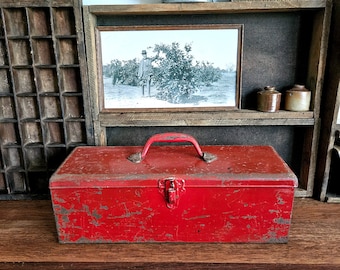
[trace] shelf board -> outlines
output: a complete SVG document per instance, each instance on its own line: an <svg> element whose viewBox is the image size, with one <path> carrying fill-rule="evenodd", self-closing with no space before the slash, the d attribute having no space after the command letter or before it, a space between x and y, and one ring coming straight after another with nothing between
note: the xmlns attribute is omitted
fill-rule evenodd
<svg viewBox="0 0 340 270"><path fill-rule="evenodd" d="M302 188L296 188L295 190L294 197L299 198L311 197L312 194L308 194L310 193L306 190Z"/></svg>
<svg viewBox="0 0 340 270"><path fill-rule="evenodd" d="M58 9L59 5L63 7L73 7L73 3L72 1L60 0L55 2L51 2L44 0L35 0L34 2L30 1L21 1L5 0L1 0L1 7L4 8L18 8L29 7L30 10L41 7L46 8L49 3L51 3L51 7L54 9Z"/></svg>
<svg viewBox="0 0 340 270"><path fill-rule="evenodd" d="M55 35L56 39L77 39L77 35L71 35L73 34L69 35Z"/></svg>
<svg viewBox="0 0 340 270"><path fill-rule="evenodd" d="M63 143L49 143L45 145L47 146L45 147L50 148L64 148L67 146Z"/></svg>
<svg viewBox="0 0 340 270"><path fill-rule="evenodd" d="M22 98L29 97L36 97L37 95L37 93L35 92L20 92L22 93L17 93L16 96L19 97L24 97Z"/></svg>
<svg viewBox="0 0 340 270"><path fill-rule="evenodd" d="M14 69L31 69L33 68L32 64L27 64L21 65L13 64L12 67Z"/></svg>
<svg viewBox="0 0 340 270"><path fill-rule="evenodd" d="M23 118L19 119L21 123L38 123L42 121L38 118L34 118L30 117L28 118Z"/></svg>
<svg viewBox="0 0 340 270"><path fill-rule="evenodd" d="M29 36L27 35L9 35L7 36L8 40L28 40L29 38Z"/></svg>
<svg viewBox="0 0 340 270"><path fill-rule="evenodd" d="M166 113L162 112L126 113L100 113L99 120L102 126L106 127L119 126L264 126L268 125L281 126L313 126L315 122L312 111L304 112L299 112L281 111L273 113L265 112L261 112L253 110L240 110L236 111L210 112L170 112Z"/></svg>
<svg viewBox="0 0 340 270"><path fill-rule="evenodd" d="M1 118L0 121L0 123L17 123L18 122L16 118Z"/></svg>
<svg viewBox="0 0 340 270"><path fill-rule="evenodd" d="M9 97L13 97L15 95L13 93L9 92L0 92L0 97L7 97L5 98Z"/></svg>
<svg viewBox="0 0 340 270"><path fill-rule="evenodd" d="M82 93L80 92L76 92L66 91L68 92L63 92L62 95L64 97L82 97Z"/></svg>
<svg viewBox="0 0 340 270"><path fill-rule="evenodd" d="M31 143L27 143L23 146L27 149L36 148L43 148L44 146L42 142L29 142Z"/></svg>
<svg viewBox="0 0 340 270"><path fill-rule="evenodd" d="M31 38L35 40L40 40L38 39L47 40L52 40L52 35L32 35Z"/></svg>
<svg viewBox="0 0 340 270"><path fill-rule="evenodd" d="M79 68L80 67L79 64L62 64L58 67L65 69L74 68Z"/></svg>
<svg viewBox="0 0 340 270"><path fill-rule="evenodd" d="M80 146L87 146L87 144L82 142L71 142L66 145L70 148L74 148Z"/></svg>
<svg viewBox="0 0 340 270"><path fill-rule="evenodd" d="M17 144L19 143L12 142L10 143L6 143L2 145L3 149L17 148L21 148L21 145Z"/></svg>
<svg viewBox="0 0 340 270"><path fill-rule="evenodd" d="M85 118L79 117L65 117L65 122L85 122Z"/></svg>
<svg viewBox="0 0 340 270"><path fill-rule="evenodd" d="M54 64L36 64L34 65L36 68L43 69L55 69L56 67L56 65Z"/></svg>
<svg viewBox="0 0 340 270"><path fill-rule="evenodd" d="M17 172L24 173L25 171L25 169L23 167L19 166L9 166L4 170L7 172L12 172L10 173Z"/></svg>
<svg viewBox="0 0 340 270"><path fill-rule="evenodd" d="M329 203L340 203L340 194L336 193L328 192L326 194L326 202Z"/></svg>
<svg viewBox="0 0 340 270"><path fill-rule="evenodd" d="M62 123L64 120L62 118L54 117L50 117L46 118L43 118L43 122L48 123Z"/></svg>
<svg viewBox="0 0 340 270"><path fill-rule="evenodd" d="M39 92L39 97L58 97L60 96L59 92Z"/></svg>
<svg viewBox="0 0 340 270"><path fill-rule="evenodd" d="M230 2L208 3L183 3L161 4L124 5L97 5L89 6L89 12L90 12L96 15L131 15L154 14L160 15L173 14L183 14L195 12L196 14L228 13L240 13L263 12L278 12L324 8L331 1L325 0L317 0L303 1L299 0L291 1L293 0L271 1L236 1Z"/></svg>

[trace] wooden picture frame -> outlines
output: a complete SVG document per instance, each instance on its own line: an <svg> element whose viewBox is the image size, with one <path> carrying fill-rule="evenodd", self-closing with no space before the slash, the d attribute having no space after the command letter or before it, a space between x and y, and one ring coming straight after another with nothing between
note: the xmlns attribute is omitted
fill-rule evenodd
<svg viewBox="0 0 340 270"><path fill-rule="evenodd" d="M237 109L240 104L240 90L242 39L243 25L217 24L189 25L137 25L115 26L97 26L97 48L100 111L122 111L126 112L159 111L211 111Z"/></svg>

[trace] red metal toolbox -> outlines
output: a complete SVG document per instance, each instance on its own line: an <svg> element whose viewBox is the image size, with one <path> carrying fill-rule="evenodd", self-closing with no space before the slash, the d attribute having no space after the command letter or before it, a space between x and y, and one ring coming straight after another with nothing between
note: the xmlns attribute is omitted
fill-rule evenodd
<svg viewBox="0 0 340 270"><path fill-rule="evenodd" d="M129 146L95 146L79 147L74 150L50 179L50 188L59 241L63 243L106 243L129 242L252 242L283 243L287 242L292 213L294 189L297 185L297 178L271 146L204 146L200 147L195 139L189 135L178 133L165 133L153 135L143 147ZM184 144L151 145L157 142L189 142L193 144Z"/></svg>

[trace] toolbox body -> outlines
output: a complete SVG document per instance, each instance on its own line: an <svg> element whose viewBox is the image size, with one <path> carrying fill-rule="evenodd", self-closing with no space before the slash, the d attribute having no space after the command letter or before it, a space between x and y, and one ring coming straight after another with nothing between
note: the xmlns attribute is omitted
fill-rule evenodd
<svg viewBox="0 0 340 270"><path fill-rule="evenodd" d="M132 146L88 146L76 148L52 176L50 180L50 188L59 241L63 243L104 243L137 242L235 242L284 243L288 241L289 228L291 223L294 189L297 185L296 176L271 146L202 146L202 151L195 140L188 135L170 133L153 136L144 147ZM176 142L189 141L194 145L150 145L154 143L164 141ZM213 158L207 161L202 157L206 154ZM133 160L136 156L143 159Z"/></svg>

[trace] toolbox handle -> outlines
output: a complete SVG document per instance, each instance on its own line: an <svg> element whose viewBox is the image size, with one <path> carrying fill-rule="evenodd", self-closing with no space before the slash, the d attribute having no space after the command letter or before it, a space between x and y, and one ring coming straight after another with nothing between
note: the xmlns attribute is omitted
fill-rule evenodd
<svg viewBox="0 0 340 270"><path fill-rule="evenodd" d="M192 143L195 148L196 151L200 158L209 163L217 159L218 158L214 155L206 152L202 152L200 145L198 143L195 138L190 135L184 133L180 133L170 132L168 133L164 133L156 134L150 137L147 141L143 148L142 152L135 153L128 157L129 160L135 163L139 163L145 158L148 151L151 145L156 142L168 142L173 143L184 142L188 142Z"/></svg>

